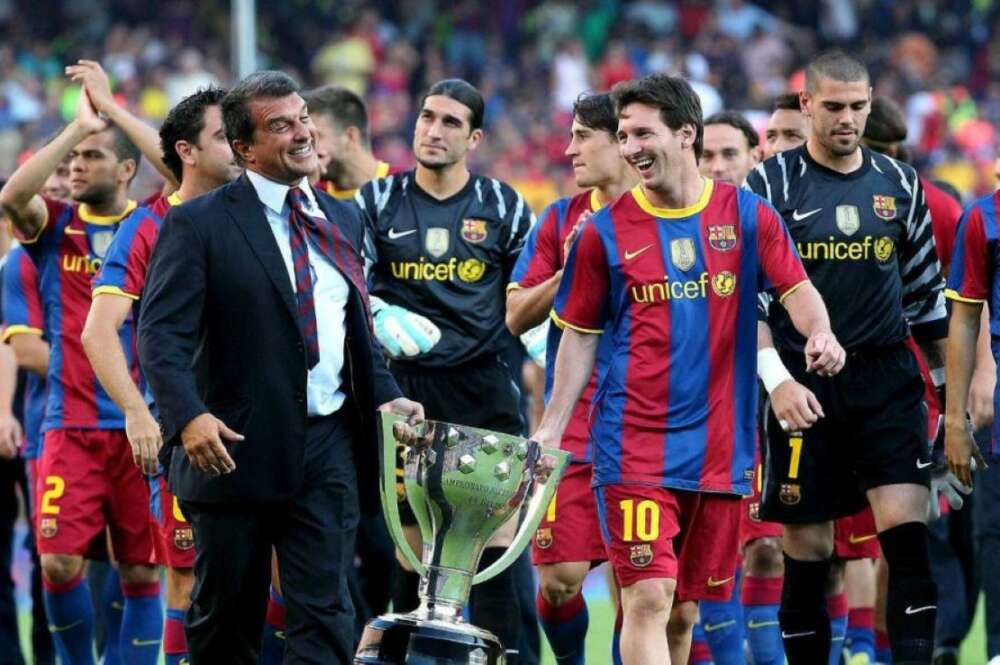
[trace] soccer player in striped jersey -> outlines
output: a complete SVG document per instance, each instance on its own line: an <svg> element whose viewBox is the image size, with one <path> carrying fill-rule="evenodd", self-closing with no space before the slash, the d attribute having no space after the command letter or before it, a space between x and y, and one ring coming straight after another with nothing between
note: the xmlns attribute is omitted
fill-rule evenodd
<svg viewBox="0 0 1000 665"><path fill-rule="evenodd" d="M565 153L572 161L576 185L584 191L571 197L560 198L545 209L527 239L507 287L506 323L511 333L518 336L547 321L561 279L567 253L582 225L600 208L633 186L634 175L620 155L616 137L618 121L609 92L582 96L574 105L571 139ZM592 453L589 437L588 415L597 379L595 371L562 438L562 448L574 454L571 464L534 538L531 556L540 576L537 603L540 622L559 665L584 663L584 639L590 621L581 587L590 568L606 559L599 528L596 504L590 487L592 475ZM547 325L545 368L545 395L550 395L561 328Z"/></svg>
<svg viewBox="0 0 1000 665"><path fill-rule="evenodd" d="M926 416L920 372L909 335L920 343L932 367L940 366L946 325L941 280L928 211L919 180L912 168L859 146L870 103L869 77L862 63L838 51L819 55L809 64L802 108L811 121L807 144L769 159L749 174L747 186L771 201L784 218L805 265L829 307L834 330L851 355L847 373L830 382L807 376L797 355L803 342L777 307L769 316L776 348L792 377L815 393L826 415L807 430L785 431L773 413L768 414L764 493L760 516L784 523L785 580L780 617L786 652L790 665L821 662L830 655L830 626L824 591L833 553L833 520L872 505L880 544L889 567L888 626L896 662L923 663L931 659L937 594L930 576L925 518L929 483Z"/></svg>
<svg viewBox="0 0 1000 665"><path fill-rule="evenodd" d="M766 202L744 190L701 177L698 168L703 132L700 102L688 83L680 78L656 75L617 86L613 91L619 118L618 136L621 153L635 171L641 184L596 213L585 226L571 249L555 300L553 319L565 328L557 357L552 395L534 440L556 447L592 374L600 336L608 336L607 369L598 383L592 419L595 494L607 553L622 588L623 625L620 650L626 665L687 661L698 599L727 599L732 593L737 555L741 496L749 493L755 443L757 295L767 284L774 288L808 341L805 363L822 374L840 371L844 354L830 331L824 305L808 280L780 218Z"/></svg>

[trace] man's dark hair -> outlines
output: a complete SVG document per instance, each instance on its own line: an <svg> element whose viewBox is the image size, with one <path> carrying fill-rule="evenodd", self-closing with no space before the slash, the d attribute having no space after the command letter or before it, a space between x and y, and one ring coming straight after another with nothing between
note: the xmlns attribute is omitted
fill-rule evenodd
<svg viewBox="0 0 1000 665"><path fill-rule="evenodd" d="M781 94L776 97L773 102L772 111L784 110L801 111L800 99L798 93L791 92Z"/></svg>
<svg viewBox="0 0 1000 665"><path fill-rule="evenodd" d="M615 140L617 132L618 120L614 101L610 93L585 93L578 97L573 106L573 117L583 125L591 129L606 132Z"/></svg>
<svg viewBox="0 0 1000 665"><path fill-rule="evenodd" d="M208 107L219 105L226 94L225 90L215 87L208 87L186 97L170 110L159 131L160 143L164 162L180 183L182 176L182 162L175 148L177 142L182 140L197 145L198 137L205 126L205 113Z"/></svg>
<svg viewBox="0 0 1000 665"><path fill-rule="evenodd" d="M354 92L341 86L333 85L327 85L302 93L312 116L323 114L329 116L341 130L351 127L356 127L360 133L364 144L370 147L370 137L366 105L362 99Z"/></svg>
<svg viewBox="0 0 1000 665"><path fill-rule="evenodd" d="M752 149L759 145L759 134L745 117L736 111L726 110L715 113L704 121L704 126L720 124L728 125L738 130L745 136L749 148Z"/></svg>
<svg viewBox="0 0 1000 665"><path fill-rule="evenodd" d="M108 129L102 130L111 136L110 148L120 162L130 159L135 162L135 169L129 183L138 173L142 155L140 150L120 127L114 124L109 124Z"/></svg>
<svg viewBox="0 0 1000 665"><path fill-rule="evenodd" d="M900 107L890 98L880 96L872 99L870 113L868 117L863 136L867 140L873 143L886 145L905 141L907 134L907 128L904 114Z"/></svg>
<svg viewBox="0 0 1000 665"><path fill-rule="evenodd" d="M690 124L695 127L696 135L693 147L696 159L700 159L703 151L703 119L700 99L688 82L683 78L660 74L653 74L640 79L621 82L615 85L611 93L615 102L617 113L630 104L639 103L659 109L661 118L665 125L675 131L685 124Z"/></svg>
<svg viewBox="0 0 1000 665"><path fill-rule="evenodd" d="M485 102L480 92L468 82L462 79L453 78L439 81L431 86L427 92L420 99L419 108L422 108L425 101L428 97L438 95L452 98L470 109L471 115L471 130L482 128L485 111Z"/></svg>
<svg viewBox="0 0 1000 665"><path fill-rule="evenodd" d="M833 50L821 53L812 59L805 68L806 90L811 93L816 92L820 79L827 79L844 82L870 81L866 66L859 60L839 50Z"/></svg>
<svg viewBox="0 0 1000 665"><path fill-rule="evenodd" d="M273 70L253 73L238 83L224 96L221 103L222 117L227 139L232 146L237 140L248 144L252 142L255 128L249 104L256 99L275 99L299 92L300 88L293 78L282 72ZM234 154L237 160L243 162L234 147Z"/></svg>

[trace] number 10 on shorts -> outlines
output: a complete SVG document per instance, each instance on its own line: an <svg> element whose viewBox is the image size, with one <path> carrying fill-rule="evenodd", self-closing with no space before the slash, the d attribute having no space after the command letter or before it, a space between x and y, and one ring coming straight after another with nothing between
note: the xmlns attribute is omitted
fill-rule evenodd
<svg viewBox="0 0 1000 665"><path fill-rule="evenodd" d="M647 499L637 502L633 498L620 501L619 505L622 511L623 523L623 540L628 541L637 540L646 542L656 540L659 535L660 507L655 501Z"/></svg>

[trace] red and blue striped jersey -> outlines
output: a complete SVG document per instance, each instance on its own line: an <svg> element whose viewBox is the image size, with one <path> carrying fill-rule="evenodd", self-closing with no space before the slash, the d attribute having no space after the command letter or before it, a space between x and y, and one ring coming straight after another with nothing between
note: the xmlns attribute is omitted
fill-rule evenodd
<svg viewBox="0 0 1000 665"><path fill-rule="evenodd" d="M559 199L546 208L529 234L513 271L508 290L533 287L546 281L563 268L563 248L566 238L575 227L585 222L601 207L596 195L596 189L573 196ZM575 407L569 424L563 434L561 448L571 453L573 462L591 462L592 456L589 427L592 400L597 384L597 376L601 367L600 352L597 367ZM551 394L557 350L562 334L562 329L552 324L547 334L544 399L547 404Z"/></svg>
<svg viewBox="0 0 1000 665"><path fill-rule="evenodd" d="M154 197L122 221L108 249L103 263L93 282L93 295L108 293L129 298L138 301L143 291L150 261L163 220L171 206L181 203L175 192L168 197Z"/></svg>
<svg viewBox="0 0 1000 665"><path fill-rule="evenodd" d="M4 342L19 334L31 334L45 337L43 308L38 283L38 274L34 263L23 247L17 246L10 251L4 264L2 279L2 313L4 329L3 338ZM41 428L45 412L46 380L34 372L25 372L23 400L23 423L25 443L21 454L24 459L40 458L43 438Z"/></svg>
<svg viewBox="0 0 1000 665"><path fill-rule="evenodd" d="M1000 268L1000 252L998 248L998 215L1000 211L1000 190L977 200L965 210L961 218L952 256L945 294L949 299L973 303L985 303L989 306L990 333L994 342L992 346L995 359L1000 359L1000 347L995 343L1000 334L1000 286L997 281L998 268ZM992 445L993 453L1000 453L1000 419L994 419ZM1000 408L1000 383L993 396L995 409Z"/></svg>
<svg viewBox="0 0 1000 665"><path fill-rule="evenodd" d="M37 268L44 318L44 328L50 340L50 357L48 375L48 396L42 430L66 428L99 429L124 429L124 416L107 394L96 377L83 349L81 336L91 303L91 282L101 265L120 221L135 209L135 202L131 202L121 216L99 216L90 212L85 204L71 204L45 199L47 215L44 223L35 237L21 240ZM133 326L125 325L118 331L134 377L138 381L139 375Z"/></svg>
<svg viewBox="0 0 1000 665"><path fill-rule="evenodd" d="M808 280L782 220L768 202L747 191L705 179L702 195L694 205L681 209L656 208L638 186L595 214L583 228L568 257L552 315L558 324L611 337L607 371L599 382L593 403L594 484L643 484L698 491L749 495L755 449L757 390L757 294L765 288L773 288L781 300Z"/></svg>

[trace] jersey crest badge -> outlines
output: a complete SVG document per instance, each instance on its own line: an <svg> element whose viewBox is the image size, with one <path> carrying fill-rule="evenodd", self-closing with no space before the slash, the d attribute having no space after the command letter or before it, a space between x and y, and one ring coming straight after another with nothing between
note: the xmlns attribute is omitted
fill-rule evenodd
<svg viewBox="0 0 1000 665"><path fill-rule="evenodd" d="M176 548L183 551L191 549L194 546L193 531L192 527L182 527L174 529L173 537L173 541Z"/></svg>
<svg viewBox="0 0 1000 665"><path fill-rule="evenodd" d="M671 240L670 247L671 261L680 271L688 271L695 265L696 257L694 242L692 238L679 238Z"/></svg>
<svg viewBox="0 0 1000 665"><path fill-rule="evenodd" d="M101 230L90 235L90 244L93 255L99 258L103 259L114 237L114 231L108 230Z"/></svg>
<svg viewBox="0 0 1000 665"><path fill-rule="evenodd" d="M779 498L781 502L787 505L797 505L801 500L801 488L799 484L791 483L781 484L779 495Z"/></svg>
<svg viewBox="0 0 1000 665"><path fill-rule="evenodd" d="M714 275L712 279L712 290L720 297L727 297L733 294L735 290L735 284L736 278L734 274L729 271L724 270Z"/></svg>
<svg viewBox="0 0 1000 665"><path fill-rule="evenodd" d="M450 235L448 229L439 227L432 227L427 230L425 237L425 248L430 255L435 258L439 258L445 254L449 248Z"/></svg>
<svg viewBox="0 0 1000 665"><path fill-rule="evenodd" d="M860 226L860 216L858 208L853 205L837 205L835 212L835 218L838 229L847 236L851 236L859 230Z"/></svg>
<svg viewBox="0 0 1000 665"><path fill-rule="evenodd" d="M734 225L709 225L707 229L709 246L714 250L723 252L732 250L736 247L737 241L736 229Z"/></svg>
<svg viewBox="0 0 1000 665"><path fill-rule="evenodd" d="M894 219L897 213L896 206L896 200L894 196L882 195L873 195L873 209L876 216L886 221L890 221Z"/></svg>
<svg viewBox="0 0 1000 665"><path fill-rule="evenodd" d="M648 566L652 563L654 557L651 545L648 543L629 545L629 558L632 565L638 568L644 568Z"/></svg>
<svg viewBox="0 0 1000 665"><path fill-rule="evenodd" d="M57 518L51 517L43 517L40 521L39 532L42 537L47 538L52 538L56 536L58 529Z"/></svg>
<svg viewBox="0 0 1000 665"><path fill-rule="evenodd" d="M540 528L536 531L535 544L540 549L547 549L551 547L553 543L553 538L551 528Z"/></svg>
<svg viewBox="0 0 1000 665"><path fill-rule="evenodd" d="M470 243L477 244L486 239L487 235L487 223L485 220L469 218L462 221L461 237L466 241Z"/></svg>

